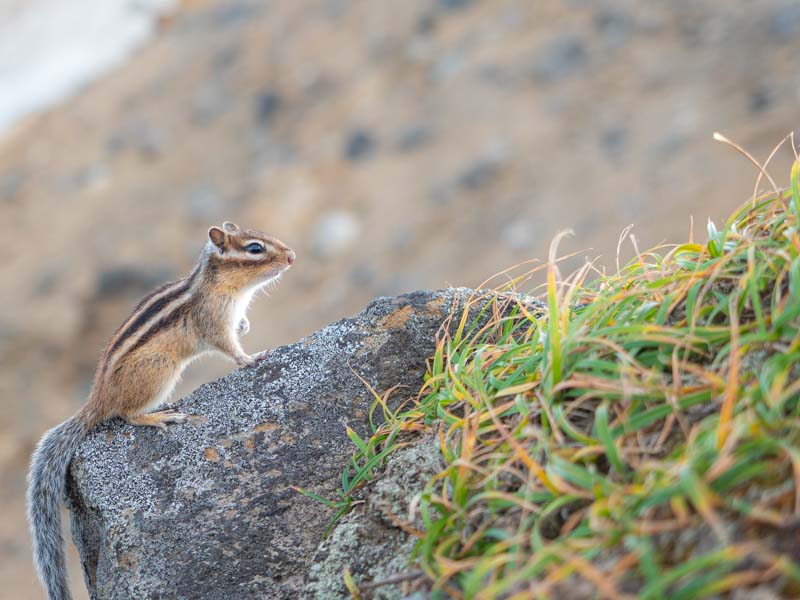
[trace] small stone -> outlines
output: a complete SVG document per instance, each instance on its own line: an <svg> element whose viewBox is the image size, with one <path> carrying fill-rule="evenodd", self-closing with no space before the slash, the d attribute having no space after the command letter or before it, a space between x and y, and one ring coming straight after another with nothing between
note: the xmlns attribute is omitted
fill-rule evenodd
<svg viewBox="0 0 800 600"><path fill-rule="evenodd" d="M630 37L633 30L633 23L629 15L619 10L601 10L595 14L593 19L595 28L612 46L620 46L627 42Z"/></svg>
<svg viewBox="0 0 800 600"><path fill-rule="evenodd" d="M317 256L328 257L343 253L351 247L359 237L361 226L356 216L349 212L342 210L335 210L322 215L315 228L312 239L312 247Z"/></svg>
<svg viewBox="0 0 800 600"><path fill-rule="evenodd" d="M416 32L421 35L430 35L434 30L437 23L436 15L431 11L426 11L417 17Z"/></svg>
<svg viewBox="0 0 800 600"><path fill-rule="evenodd" d="M652 149L652 153L657 157L661 159L673 157L681 151L688 144L688 139L686 135L678 132L670 132L655 144Z"/></svg>
<svg viewBox="0 0 800 600"><path fill-rule="evenodd" d="M88 189L100 185L109 178L109 171L106 165L102 163L94 163L81 168L74 174L73 181L74 186L80 189Z"/></svg>
<svg viewBox="0 0 800 600"><path fill-rule="evenodd" d="M515 86L518 82L518 78L513 71L501 65L493 64L481 66L479 73L480 77L483 81L501 88L510 88Z"/></svg>
<svg viewBox="0 0 800 600"><path fill-rule="evenodd" d="M167 136L163 129L152 126L145 126L140 132L138 143L138 150L143 157L153 159L158 157L162 154L167 143Z"/></svg>
<svg viewBox="0 0 800 600"><path fill-rule="evenodd" d="M443 9L449 11L456 11L464 9L473 4L474 0L438 0L438 6Z"/></svg>
<svg viewBox="0 0 800 600"><path fill-rule="evenodd" d="M155 160L163 154L167 145L169 136L164 129L147 121L137 121L125 124L113 133L106 143L106 147L111 154L117 154L129 150L140 152L142 157Z"/></svg>
<svg viewBox="0 0 800 600"><path fill-rule="evenodd" d="M774 89L766 86L760 86L751 92L749 106L751 113L760 113L769 109L774 105L777 95Z"/></svg>
<svg viewBox="0 0 800 600"><path fill-rule="evenodd" d="M446 53L438 60L434 64L431 71L431 79L436 83L443 83L448 81L460 73L464 69L466 62L463 52L459 51L452 51Z"/></svg>
<svg viewBox="0 0 800 600"><path fill-rule="evenodd" d="M451 179L435 186L431 192L431 200L434 205L442 206L448 204L459 190L466 191L475 191L488 185L499 173L501 167L507 160L507 150L500 143L488 148L483 154L460 171Z"/></svg>
<svg viewBox="0 0 800 600"><path fill-rule="evenodd" d="M532 74L534 80L543 83L554 83L579 72L587 66L589 58L588 52L583 41L576 34L566 33L559 35L545 44L536 55L533 63Z"/></svg>
<svg viewBox="0 0 800 600"><path fill-rule="evenodd" d="M376 141L370 132L362 127L351 132L348 136L345 142L343 151L346 158L352 162L358 162L367 159L373 155L376 149Z"/></svg>
<svg viewBox="0 0 800 600"><path fill-rule="evenodd" d="M350 8L352 4L351 0L327 0L325 4L325 13L328 18L335 19L342 18Z"/></svg>
<svg viewBox="0 0 800 600"><path fill-rule="evenodd" d="M409 248L415 239L414 230L411 228L406 227L394 230L389 236L387 242L387 247L393 251L401 251Z"/></svg>
<svg viewBox="0 0 800 600"><path fill-rule="evenodd" d="M96 281L94 294L96 298L115 298L119 297L132 298L139 298L170 278L174 274L170 271L162 268L152 269L129 265L111 267L100 272Z"/></svg>
<svg viewBox="0 0 800 600"><path fill-rule="evenodd" d="M374 282L376 273L372 267L368 264L358 264L350 271L350 280L353 285L360 287L366 286Z"/></svg>
<svg viewBox="0 0 800 600"><path fill-rule="evenodd" d="M800 33L800 6L795 3L791 3L774 11L770 18L769 33L770 37L776 39L781 42L787 42L795 40Z"/></svg>
<svg viewBox="0 0 800 600"><path fill-rule="evenodd" d="M10 202L14 201L25 180L25 177L22 171L18 169L13 169L15 170L8 171L0 175L0 201L5 202Z"/></svg>
<svg viewBox="0 0 800 600"><path fill-rule="evenodd" d="M231 67L237 60L241 52L241 48L237 45L230 46L216 52L211 59L211 66L216 71L224 71Z"/></svg>
<svg viewBox="0 0 800 600"><path fill-rule="evenodd" d="M46 267L36 278L36 282L34 286L34 294L38 296L49 296L54 292L60 283L63 273L67 270L61 265Z"/></svg>
<svg viewBox="0 0 800 600"><path fill-rule="evenodd" d="M262 172L275 166L288 164L292 162L297 158L298 152L296 148L282 140L277 140L267 135L251 135L248 141L251 149L251 165L254 172Z"/></svg>
<svg viewBox="0 0 800 600"><path fill-rule="evenodd" d="M395 147L401 152L409 152L415 150L429 142L433 136L433 132L431 128L425 125L414 125L401 131L398 137Z"/></svg>
<svg viewBox="0 0 800 600"><path fill-rule="evenodd" d="M375 293L379 296L391 296L397 294L413 285L413 278L407 274L401 273L393 273L381 281L375 288Z"/></svg>
<svg viewBox="0 0 800 600"><path fill-rule="evenodd" d="M515 251L528 250L532 250L537 241L537 233L535 228L531 222L525 219L516 219L504 226L501 230L500 238L509 248Z"/></svg>
<svg viewBox="0 0 800 600"><path fill-rule="evenodd" d="M197 89L191 98L191 116L194 123L201 125L207 125L213 122L227 110L230 104L230 98L228 93L223 90L217 82L204 83L199 89Z"/></svg>
<svg viewBox="0 0 800 600"><path fill-rule="evenodd" d="M477 160L469 166L456 177L456 182L459 187L469 190L473 190L486 186L497 174L501 163L493 157L484 157Z"/></svg>
<svg viewBox="0 0 800 600"><path fill-rule="evenodd" d="M615 161L621 159L627 145L628 131L623 127L612 127L602 132L598 141L600 147L602 151L606 156Z"/></svg>
<svg viewBox="0 0 800 600"><path fill-rule="evenodd" d="M119 154L128 148L128 141L123 133L119 131L112 134L106 141L106 149L109 154Z"/></svg>
<svg viewBox="0 0 800 600"><path fill-rule="evenodd" d="M282 104L282 100L279 94L270 90L266 90L258 94L256 101L256 120L261 124L265 125L270 123L274 118L280 109Z"/></svg>
<svg viewBox="0 0 800 600"><path fill-rule="evenodd" d="M214 25L221 28L236 27L242 26L252 17L256 15L257 10L255 5L251 5L238 1L229 1L221 5L213 11L212 17Z"/></svg>

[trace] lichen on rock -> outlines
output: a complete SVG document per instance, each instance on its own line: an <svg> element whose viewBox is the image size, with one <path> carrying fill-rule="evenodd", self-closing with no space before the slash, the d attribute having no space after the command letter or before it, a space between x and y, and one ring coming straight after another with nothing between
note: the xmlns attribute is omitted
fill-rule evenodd
<svg viewBox="0 0 800 600"><path fill-rule="evenodd" d="M344 585L342 574L348 568L356 584L363 584L373 600L397 600L404 598L424 584L418 571L409 564L417 540L404 528L422 528L422 520L415 509L420 494L427 482L445 467L436 436L430 433L408 445L399 447L388 459L385 470L369 489L363 502L337 524L330 537L318 546L304 591L307 596L319 600L330 598L349 597Z"/></svg>

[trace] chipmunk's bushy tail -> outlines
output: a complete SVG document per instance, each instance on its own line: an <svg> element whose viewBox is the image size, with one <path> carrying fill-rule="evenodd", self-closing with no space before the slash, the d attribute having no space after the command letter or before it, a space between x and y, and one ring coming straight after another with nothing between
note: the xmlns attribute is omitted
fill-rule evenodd
<svg viewBox="0 0 800 600"><path fill-rule="evenodd" d="M50 430L42 437L33 455L28 479L27 514L33 545L34 561L40 578L47 591L49 600L71 600L64 558L64 545L61 532L60 509L65 493L67 468L75 452L87 433L87 427L83 422L73 417Z"/></svg>

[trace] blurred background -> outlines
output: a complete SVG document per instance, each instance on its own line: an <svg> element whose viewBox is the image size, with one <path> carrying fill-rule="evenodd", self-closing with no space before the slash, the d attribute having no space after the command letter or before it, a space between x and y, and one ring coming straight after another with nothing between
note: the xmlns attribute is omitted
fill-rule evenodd
<svg viewBox="0 0 800 600"><path fill-rule="evenodd" d="M618 233L631 222L640 247L687 240L693 216L696 237L704 242L707 217L720 221L751 193L756 173L749 163L710 136L720 130L762 160L797 124L800 95L800 4L787 0L514 0L273 0L0 0L0 222L5 242L0 247L0 598L39 598L24 520L24 476L29 455L43 431L69 416L84 401L101 347L143 294L165 280L189 271L204 242L208 226L227 220L271 232L298 251L298 262L268 298L258 297L250 313L252 331L243 343L248 352L291 342L339 318L356 313L374 296L452 285L473 286L518 261L545 256L551 237L567 226L576 233L560 247L613 269ZM230 365L207 358L189 368L179 395L232 369ZM772 170L781 184L787 180L790 150L781 151ZM74 588L85 592L71 547Z"/></svg>

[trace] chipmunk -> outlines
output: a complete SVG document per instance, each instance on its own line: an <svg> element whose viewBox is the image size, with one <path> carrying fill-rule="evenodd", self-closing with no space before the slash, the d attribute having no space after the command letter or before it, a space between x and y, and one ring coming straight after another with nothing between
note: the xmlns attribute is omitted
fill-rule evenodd
<svg viewBox="0 0 800 600"><path fill-rule="evenodd" d="M241 229L226 221L222 226L208 229L208 241L194 270L186 277L162 286L143 299L112 337L99 362L88 399L74 416L47 432L40 441L33 455L28 479L27 514L33 541L33 554L38 573L50 600L70 600L60 523L60 505L65 495L66 473L71 460L81 442L95 425L114 417L121 417L131 424L166 429L168 423L184 423L189 416L170 410L148 413L168 398L187 364L205 352L216 351L230 358L240 367L251 365L256 357L244 353L238 336L247 333L249 326L245 313L255 291L276 280L294 263L295 253L282 242L259 231Z"/></svg>

